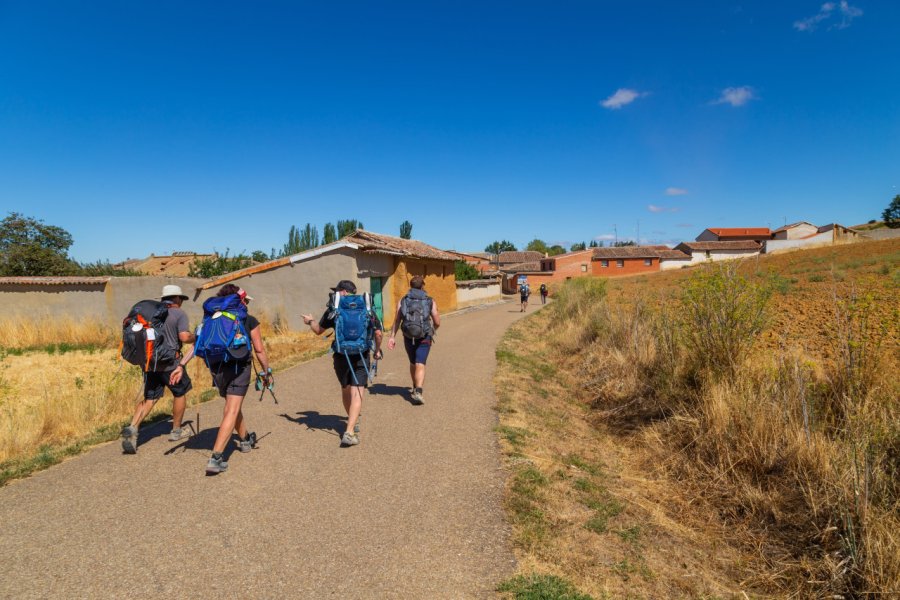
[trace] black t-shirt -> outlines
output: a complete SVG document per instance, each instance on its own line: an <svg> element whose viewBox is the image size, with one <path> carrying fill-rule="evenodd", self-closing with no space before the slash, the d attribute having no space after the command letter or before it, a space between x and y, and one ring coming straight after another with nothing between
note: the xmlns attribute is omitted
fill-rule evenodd
<svg viewBox="0 0 900 600"><path fill-rule="evenodd" d="M245 324L248 335L253 329L256 329L260 324L257 318L253 316L248 314L247 319L246 317Z"/></svg>

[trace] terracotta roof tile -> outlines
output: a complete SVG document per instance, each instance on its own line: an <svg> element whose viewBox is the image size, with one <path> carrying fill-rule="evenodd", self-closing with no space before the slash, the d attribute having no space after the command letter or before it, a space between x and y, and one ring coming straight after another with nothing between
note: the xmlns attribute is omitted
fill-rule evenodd
<svg viewBox="0 0 900 600"><path fill-rule="evenodd" d="M45 277L35 276L37 277L0 277L0 284L11 285L51 286L58 285L95 285L106 284L112 278L108 276L91 277L75 276Z"/></svg>
<svg viewBox="0 0 900 600"><path fill-rule="evenodd" d="M541 263L537 260L509 265L504 265L500 267L500 271L507 273L536 272L541 272Z"/></svg>
<svg viewBox="0 0 900 600"><path fill-rule="evenodd" d="M690 251L737 250L760 250L760 243L750 240L744 241L717 241L695 242L683 242L676 247L677 250Z"/></svg>
<svg viewBox="0 0 900 600"><path fill-rule="evenodd" d="M534 261L538 261L544 258L544 253L536 251L507 251L499 253L499 261L501 264L516 263L521 263Z"/></svg>
<svg viewBox="0 0 900 600"><path fill-rule="evenodd" d="M604 259L637 258L660 258L663 253L669 254L673 251L667 247L651 246L626 246L622 247L615 247L597 248L593 249L592 260ZM674 254L666 257L676 257Z"/></svg>
<svg viewBox="0 0 900 600"><path fill-rule="evenodd" d="M706 229L709 231L719 236L745 236L749 235L758 236L768 236L771 232L768 227L732 228L725 228L713 227Z"/></svg>
<svg viewBox="0 0 900 600"><path fill-rule="evenodd" d="M377 234L364 230L358 230L342 239L361 245L365 251L377 253L381 252L391 254L396 254L416 258L455 261L456 257L449 253L427 244L416 240L409 240L398 237L381 234Z"/></svg>

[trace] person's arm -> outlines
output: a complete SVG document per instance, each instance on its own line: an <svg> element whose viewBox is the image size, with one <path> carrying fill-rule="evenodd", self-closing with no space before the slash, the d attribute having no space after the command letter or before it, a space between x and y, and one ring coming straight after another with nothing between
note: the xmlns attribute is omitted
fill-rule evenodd
<svg viewBox="0 0 900 600"><path fill-rule="evenodd" d="M180 382L186 370L187 365L193 357L194 349L193 345L182 355L178 364L170 375L170 385L175 385ZM178 338L181 343L186 344L193 344L197 338L190 330L188 321L186 315L184 315L183 322L179 322L179 326Z"/></svg>
<svg viewBox="0 0 900 600"><path fill-rule="evenodd" d="M395 338L398 331L400 327L402 316L401 310L402 300L398 303L390 337L388 341L388 348L392 351L395 347L396 343Z"/></svg>
<svg viewBox="0 0 900 600"><path fill-rule="evenodd" d="M315 320L311 314L302 314L301 317L305 325L309 326L312 332L317 335L320 335L326 331L326 328L321 327L320 323Z"/></svg>
<svg viewBox="0 0 900 600"><path fill-rule="evenodd" d="M436 303L432 299L431 306L432 304L431 312L431 316L433 327L435 331L440 327L441 321L438 309Z"/></svg>
<svg viewBox="0 0 900 600"><path fill-rule="evenodd" d="M262 340L260 328L259 325L250 331L250 335L252 346L257 358L260 362L261 372L263 376L263 385L267 387L271 383L272 375L269 360Z"/></svg>

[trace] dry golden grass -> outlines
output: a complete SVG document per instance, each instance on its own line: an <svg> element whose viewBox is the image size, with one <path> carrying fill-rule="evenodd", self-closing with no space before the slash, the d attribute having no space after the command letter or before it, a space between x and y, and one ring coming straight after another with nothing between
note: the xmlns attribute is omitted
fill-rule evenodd
<svg viewBox="0 0 900 600"><path fill-rule="evenodd" d="M120 360L117 348L118 341L110 331L97 323L24 322L11 324L12 336L6 340L9 348L34 348L30 350L0 351L0 464L16 460L21 461L47 448L57 448L89 438L93 432L106 426L122 424L129 420L142 389L141 370ZM322 354L327 348L327 342L307 332L277 331L263 322L263 336L273 369L280 370ZM216 397L208 370L200 360L193 360L188 368L195 387L188 395L188 406ZM154 408L154 414L170 412L169 392ZM77 348L60 350L60 344Z"/></svg>
<svg viewBox="0 0 900 600"><path fill-rule="evenodd" d="M108 324L95 319L78 320L70 318L33 320L20 318L5 318L0 323L0 331L3 331L3 347L19 349L43 347L62 343L78 346L112 346L118 343L119 331Z"/></svg>
<svg viewBox="0 0 900 600"><path fill-rule="evenodd" d="M892 286L892 270L886 268L886 280L869 289L864 277L834 291L829 319L814 331L814 343L795 333L768 347L734 338L732 346L714 348L718 360L697 354L703 345L733 338L732 315L752 315L768 294L754 290L767 279L731 273L731 280L691 278L704 287L660 303L633 296L607 304L597 280L575 280L559 292L554 306L513 329L498 354L501 432L513 472L507 498L525 570L563 575L596 596L686 597L746 593L805 598L898 593L900 584L900 387L894 375L900 365L896 334L896 305L884 307L883 285ZM589 466L599 455L605 477L584 478L603 494L585 516L585 489L573 489L559 464L573 455ZM625 515L644 528L644 546L620 547L612 531L624 542L630 530ZM572 399L565 419L554 418L560 396ZM749 326L744 334L756 339L773 333ZM683 310L681 303L693 301L704 298L697 311ZM607 530L585 532L601 515ZM784 303L773 304L776 324ZM528 390L512 381L531 378ZM611 567L608 556L626 556Z"/></svg>

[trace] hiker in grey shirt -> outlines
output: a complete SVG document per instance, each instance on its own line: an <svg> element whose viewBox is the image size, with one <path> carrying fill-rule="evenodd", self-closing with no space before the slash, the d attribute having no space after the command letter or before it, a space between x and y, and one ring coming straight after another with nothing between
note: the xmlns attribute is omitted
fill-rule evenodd
<svg viewBox="0 0 900 600"><path fill-rule="evenodd" d="M169 441L177 441L183 437L184 433L181 425L186 405L186 393L192 389L192 383L185 368L193 355L193 346L183 355L182 344L194 342L196 336L190 331L188 318L185 312L180 308L184 300L188 298L177 285L167 285L163 287L161 301L167 305L168 315L163 326L164 343L174 350L175 361L169 364L159 366L159 370L146 372L143 400L137 405L130 425L122 430L122 449L127 454L135 454L137 449L138 430L141 423L164 393L166 386L173 393L173 428L169 437Z"/></svg>

